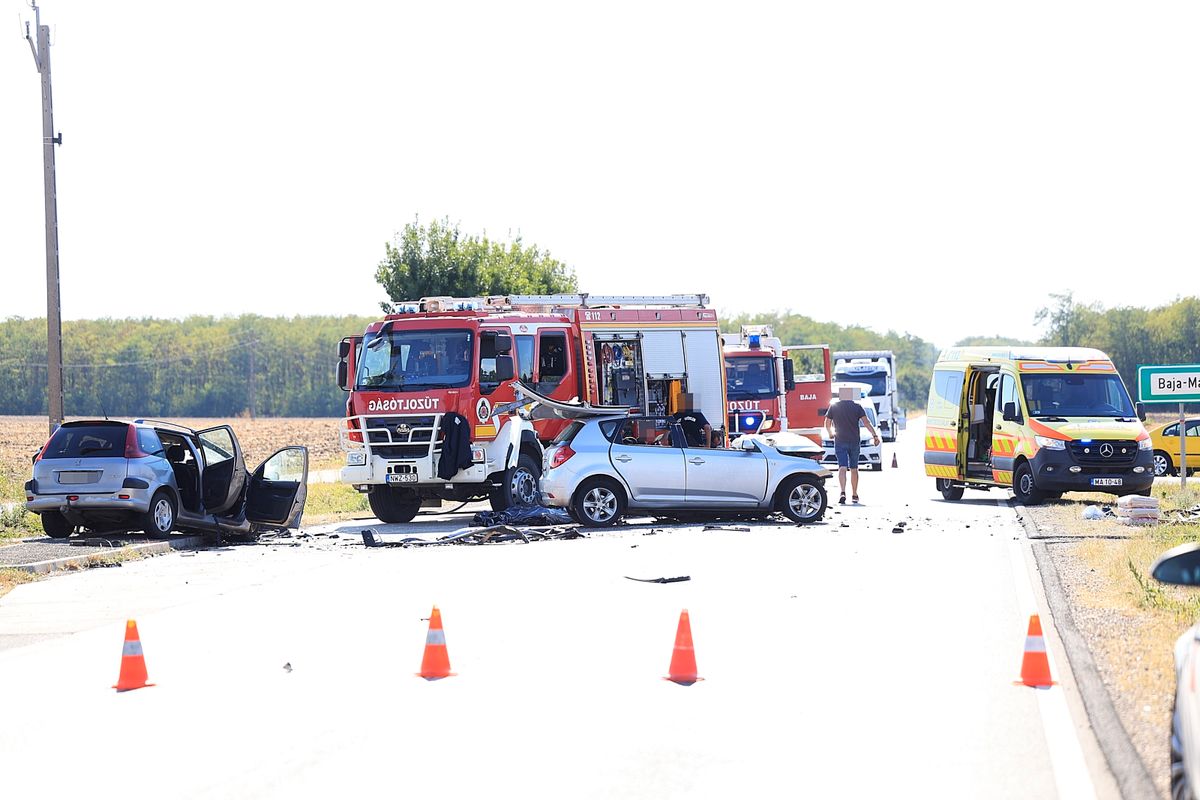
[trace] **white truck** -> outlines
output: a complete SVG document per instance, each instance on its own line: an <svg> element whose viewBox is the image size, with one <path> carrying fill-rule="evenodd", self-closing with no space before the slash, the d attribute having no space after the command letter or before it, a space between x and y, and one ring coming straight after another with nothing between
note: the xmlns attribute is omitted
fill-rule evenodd
<svg viewBox="0 0 1200 800"><path fill-rule="evenodd" d="M879 430L884 441L894 442L905 421L903 413L899 407L898 398L895 354L891 351L842 351L833 353L834 363L834 382L854 382L866 384L870 387L868 397L875 407Z"/></svg>

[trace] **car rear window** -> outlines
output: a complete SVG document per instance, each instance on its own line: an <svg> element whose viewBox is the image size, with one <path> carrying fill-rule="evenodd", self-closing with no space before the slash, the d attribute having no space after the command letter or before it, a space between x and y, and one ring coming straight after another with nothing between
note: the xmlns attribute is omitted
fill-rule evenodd
<svg viewBox="0 0 1200 800"><path fill-rule="evenodd" d="M584 426L584 421L574 420L553 439L552 444L559 444L570 443Z"/></svg>
<svg viewBox="0 0 1200 800"><path fill-rule="evenodd" d="M107 424L62 426L53 435L47 444L42 455L43 459L100 457L124 457L127 432L127 425L120 423Z"/></svg>

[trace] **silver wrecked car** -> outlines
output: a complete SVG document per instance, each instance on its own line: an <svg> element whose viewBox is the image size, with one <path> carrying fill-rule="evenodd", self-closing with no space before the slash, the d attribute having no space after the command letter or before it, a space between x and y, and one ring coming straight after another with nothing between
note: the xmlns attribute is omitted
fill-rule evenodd
<svg viewBox="0 0 1200 800"><path fill-rule="evenodd" d="M43 528L50 537L65 538L80 528L101 532L140 529L151 535L165 535L173 530L222 531L239 534L298 526L305 502L308 458L306 447L294 446L281 449L248 475L236 435L228 425L198 431L159 421L103 419L66 422L58 428L35 457L32 479L25 484L27 510L40 515Z"/></svg>
<svg viewBox="0 0 1200 800"><path fill-rule="evenodd" d="M598 416L559 408L560 416L576 417L545 451L541 484L543 504L568 508L579 523L592 527L610 526L629 511L666 511L696 513L740 513L764 516L779 511L795 522L813 522L822 518L828 503L823 481L832 474L811 459L784 452L758 437L743 437L730 449L688 446L681 427L668 416Z"/></svg>

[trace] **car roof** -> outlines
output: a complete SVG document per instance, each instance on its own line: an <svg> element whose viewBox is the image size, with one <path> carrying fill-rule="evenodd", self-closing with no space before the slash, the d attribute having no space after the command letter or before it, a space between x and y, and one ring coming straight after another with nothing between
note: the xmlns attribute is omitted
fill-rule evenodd
<svg viewBox="0 0 1200 800"><path fill-rule="evenodd" d="M63 422L60 427L70 427L94 425L132 425L137 427L162 428L171 430L175 432L192 434L196 433L191 429L171 422L139 418L135 419L104 417L106 418L93 418L72 420Z"/></svg>

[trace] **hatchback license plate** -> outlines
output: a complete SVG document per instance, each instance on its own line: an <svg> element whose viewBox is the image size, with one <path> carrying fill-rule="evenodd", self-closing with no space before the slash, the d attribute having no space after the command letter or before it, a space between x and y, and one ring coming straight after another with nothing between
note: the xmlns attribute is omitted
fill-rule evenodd
<svg viewBox="0 0 1200 800"><path fill-rule="evenodd" d="M389 474L386 476L388 484L399 483L418 483L418 475L415 473L396 473L394 474Z"/></svg>
<svg viewBox="0 0 1200 800"><path fill-rule="evenodd" d="M1090 480L1092 486L1123 486L1123 478L1094 478Z"/></svg>

